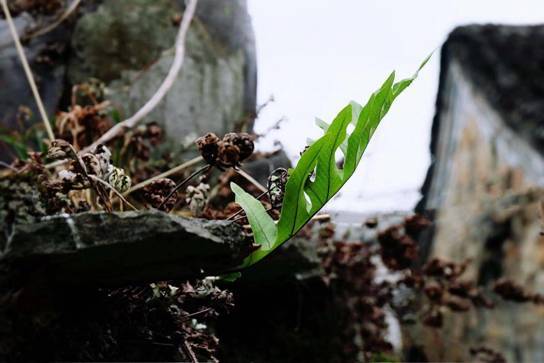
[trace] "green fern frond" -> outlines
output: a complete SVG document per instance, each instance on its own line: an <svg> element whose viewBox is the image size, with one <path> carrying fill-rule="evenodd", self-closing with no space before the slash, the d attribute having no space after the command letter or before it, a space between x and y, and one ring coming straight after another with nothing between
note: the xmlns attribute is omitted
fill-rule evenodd
<svg viewBox="0 0 544 363"><path fill-rule="evenodd" d="M253 231L255 243L261 247L245 259L241 267L247 267L259 261L296 234L338 192L354 173L370 140L379 124L390 108L393 102L414 80L423 66L428 62L430 56L423 62L414 76L395 83L395 72L391 74L379 89L371 95L364 107L353 101L341 110L331 124L318 119L316 123L325 132L322 137L312 142L302 155L295 168L291 170L286 188L279 220L276 222L268 215L260 202L232 182L231 187L236 196L236 201L245 211ZM337 166L336 153L339 148L343 153L344 161L342 169ZM351 123L355 128L348 134L348 127Z"/></svg>

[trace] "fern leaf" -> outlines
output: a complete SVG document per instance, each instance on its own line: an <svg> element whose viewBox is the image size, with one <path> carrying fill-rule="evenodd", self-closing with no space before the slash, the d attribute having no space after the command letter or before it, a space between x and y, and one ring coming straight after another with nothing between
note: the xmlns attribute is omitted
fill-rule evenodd
<svg viewBox="0 0 544 363"><path fill-rule="evenodd" d="M253 232L256 244L260 244L260 248L247 258L244 264L252 264L253 259L260 259L262 255L266 255L273 248L277 238L277 228L274 221L267 213L261 202L246 192L235 183L231 183L231 188L235 194L235 200L245 211Z"/></svg>
<svg viewBox="0 0 544 363"><path fill-rule="evenodd" d="M428 56L413 77L394 83L395 73L391 74L377 91L372 94L364 107L354 102L343 108L330 125L319 119L315 122L324 131L324 135L312 143L302 155L295 168L291 170L285 191L280 217L276 225L259 202L236 185L231 185L237 201L246 212L254 234L255 242L262 246L245 260L242 267L250 266L266 256L297 233L341 188L354 173L370 140L382 119L387 113L394 100L411 84L431 56ZM339 148L344 155L343 169L338 167L336 155ZM350 134L347 130L350 124L355 126Z"/></svg>

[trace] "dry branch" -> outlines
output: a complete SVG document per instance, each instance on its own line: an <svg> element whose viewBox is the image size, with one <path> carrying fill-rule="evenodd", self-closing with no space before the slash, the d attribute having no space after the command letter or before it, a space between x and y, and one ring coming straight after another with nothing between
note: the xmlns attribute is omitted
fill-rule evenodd
<svg viewBox="0 0 544 363"><path fill-rule="evenodd" d="M61 15L50 24L38 29L36 29L25 35L23 37L24 40L28 40L34 37L41 36L50 32L56 28L74 12L80 4L81 0L73 0L72 2Z"/></svg>
<svg viewBox="0 0 544 363"><path fill-rule="evenodd" d="M123 194L127 195L148 185L154 181L158 179L165 178L172 175L182 171L195 165L201 162L203 158L199 156L192 159L165 172L151 178L145 180L129 189L129 190Z"/></svg>
<svg viewBox="0 0 544 363"><path fill-rule="evenodd" d="M234 169L239 175L243 177L255 186L262 192L264 193L268 191L269 190L265 187L250 175L248 173L241 169Z"/></svg>

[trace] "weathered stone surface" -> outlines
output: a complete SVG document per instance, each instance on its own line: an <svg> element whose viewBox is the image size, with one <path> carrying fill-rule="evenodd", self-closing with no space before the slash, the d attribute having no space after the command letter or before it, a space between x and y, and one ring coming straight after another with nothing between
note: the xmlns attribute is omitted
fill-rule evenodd
<svg viewBox="0 0 544 363"><path fill-rule="evenodd" d="M536 292L543 292L544 238L540 233L542 226L537 204L534 200L508 208L493 207L498 200L511 193L523 193L531 187L544 185L544 158L541 139L542 119L533 113L543 107L544 90L539 86L544 76L537 64L544 55L535 45L544 41L544 27L521 27L473 26L455 30L443 47L440 88L431 147L434 160L424 187L424 198L418 209L436 211L436 227L431 243L431 255L460 262L468 258L472 260L466 277L475 279L483 286L490 287L493 281L502 276L508 277ZM442 344L437 344L435 332L412 330L405 335L408 341L424 341L429 360L470 361L467 348L483 343L505 354L508 361L529 362L542 360L544 356L543 344L544 324L542 309L527 304L519 305L500 303L496 309L461 315L449 314L444 323Z"/></svg>
<svg viewBox="0 0 544 363"><path fill-rule="evenodd" d="M505 124L542 153L544 152L544 104L542 100L544 89L542 82L544 78L544 70L542 66L544 59L544 26L509 26L491 25L479 26L458 27L450 34L445 51L463 65L463 70L484 94L486 99L501 115Z"/></svg>
<svg viewBox="0 0 544 363"><path fill-rule="evenodd" d="M253 282L259 284L265 283L279 286L287 280L305 280L311 278L323 276L324 272L321 266L321 260L318 256L317 251L316 242L311 240L295 238L287 242L272 254L243 273L242 282Z"/></svg>
<svg viewBox="0 0 544 363"><path fill-rule="evenodd" d="M30 124L20 125L15 120L20 105L30 108L34 115L32 123L40 122L38 110L8 29L7 24L4 20L0 20L0 126L13 130L26 131ZM30 42L24 49L41 95L45 107L49 115L54 114L63 92L66 67L59 59L65 56L65 51L68 47L69 35L65 26L60 26L56 30ZM33 22L27 15L16 18L15 23L20 33ZM0 143L0 160L6 160L7 156L2 143ZM45 61L43 55L47 56L51 62Z"/></svg>
<svg viewBox="0 0 544 363"><path fill-rule="evenodd" d="M175 39L178 29L175 19L183 13L184 0L101 0L81 4L78 16L64 23L53 32L31 40L25 48L48 112L51 116L60 107L64 109L68 106L63 102L74 84L96 77L105 82L109 91L107 96L124 117L130 116L152 96L165 77L173 60ZM159 122L165 129L165 134L173 145L181 145L208 131L224 134L240 127L240 123L255 112L256 94L256 60L254 35L245 0L200 0L188 34L184 66L171 90L146 120ZM10 43L10 36L4 21L0 21L0 124L11 129L17 127L14 121L18 105L27 105L34 109L34 102L14 47ZM27 13L15 19L20 30L34 22ZM40 63L37 56L45 51L53 62ZM0 148L0 160L9 158L6 152ZM31 123L37 123L41 120L36 115ZM252 127L251 122L246 127L249 131Z"/></svg>
<svg viewBox="0 0 544 363"><path fill-rule="evenodd" d="M249 113L254 112L256 88L256 72L253 34L245 2L237 0L218 2L204 0L199 3L197 15L187 35L186 53L183 70L167 95L149 117L159 122L165 128L168 138L178 145L209 131L221 134L232 130ZM173 47L178 27L172 24L173 17L182 13L182 1L160 0L105 0L96 11L83 16L76 26L72 40L72 46L75 55L70 60L68 78L72 84L94 77L104 80L108 84L110 98L123 115L128 116L141 107L155 92L169 71L174 55Z"/></svg>
<svg viewBox="0 0 544 363"><path fill-rule="evenodd" d="M183 278L205 274L216 274L237 266L248 253L250 241L244 238L238 225L232 223L183 218L160 212L126 212L113 214L101 213L85 213L73 215L62 215L45 218L39 223L15 225L0 259L0 263L9 273L1 278L3 285L12 285L44 282L69 285L82 285L113 286L131 283Z"/></svg>
<svg viewBox="0 0 544 363"><path fill-rule="evenodd" d="M141 69L156 61L160 57L161 52L173 46L177 30L172 21L174 14L179 13L179 9L172 1L166 0L153 1L141 0L126 1L105 1L95 11L84 15L77 23L72 38L72 47L75 54L70 60L68 76L72 84L84 82L90 77L95 77L103 81L108 82L121 77L122 71L132 69L136 70Z"/></svg>

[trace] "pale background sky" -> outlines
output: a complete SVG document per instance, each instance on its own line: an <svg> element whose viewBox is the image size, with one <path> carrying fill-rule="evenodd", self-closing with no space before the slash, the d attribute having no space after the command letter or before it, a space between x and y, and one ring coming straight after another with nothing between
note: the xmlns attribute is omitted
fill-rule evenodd
<svg viewBox="0 0 544 363"><path fill-rule="evenodd" d="M427 54L440 47L454 26L472 23L532 24L544 21L544 2L535 0L401 0L394 1L372 0L247 0L256 35L258 63L258 99L261 104L273 93L276 101L264 109L256 125L256 132L265 130L282 116L287 118L279 131L271 133L260 146L269 149L275 139L281 141L292 160L296 160L308 137L318 137L320 130L313 124L316 116L329 122L350 99L363 103L393 69L402 78L411 75ZM430 160L429 153L430 131L438 82L440 52L439 48L416 82L399 97L375 134L358 170L337 199L332 202L329 208L362 212L412 209L419 198L418 190L422 183Z"/></svg>

